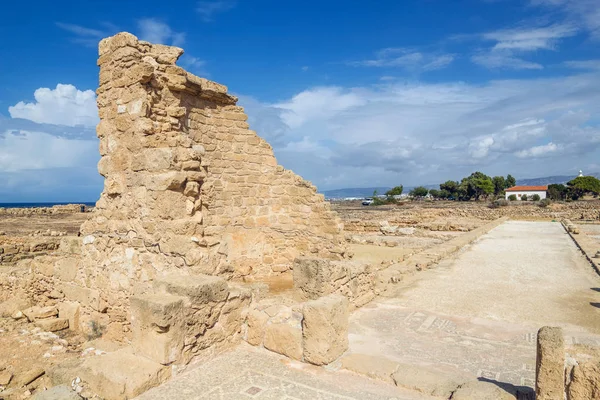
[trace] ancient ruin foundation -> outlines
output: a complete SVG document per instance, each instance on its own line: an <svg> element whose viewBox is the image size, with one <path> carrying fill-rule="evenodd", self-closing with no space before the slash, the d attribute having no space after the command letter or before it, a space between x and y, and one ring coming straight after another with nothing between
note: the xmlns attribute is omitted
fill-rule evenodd
<svg viewBox="0 0 600 400"><path fill-rule="evenodd" d="M341 222L313 185L277 164L271 146L249 128L246 115L234 96L229 95L225 86L194 76L175 64L183 49L147 43L126 32L101 41L99 48L100 84L97 92L100 121L97 132L100 142L99 172L105 177L105 185L92 218L82 226L83 243L80 262L64 284L65 294L97 313L106 311L112 321L128 322L128 296L149 292L154 279L173 273L218 275L226 279L277 274L289 270L295 258L303 254L338 260L344 256Z"/></svg>

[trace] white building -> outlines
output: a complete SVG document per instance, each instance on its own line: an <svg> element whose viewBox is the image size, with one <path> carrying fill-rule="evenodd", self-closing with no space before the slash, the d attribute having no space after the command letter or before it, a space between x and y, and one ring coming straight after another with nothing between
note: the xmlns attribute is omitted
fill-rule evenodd
<svg viewBox="0 0 600 400"><path fill-rule="evenodd" d="M540 199L543 199L547 197L547 192L548 186L515 186L505 190L505 197L508 201L509 196L515 194L518 200L522 200L523 195L526 195L527 200L531 200L532 196L536 194L539 195Z"/></svg>

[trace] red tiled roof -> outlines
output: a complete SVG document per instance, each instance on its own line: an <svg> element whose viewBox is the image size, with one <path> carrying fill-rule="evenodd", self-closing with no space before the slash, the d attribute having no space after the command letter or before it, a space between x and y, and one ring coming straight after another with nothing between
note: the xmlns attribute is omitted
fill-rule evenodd
<svg viewBox="0 0 600 400"><path fill-rule="evenodd" d="M548 187L549 186L515 186L510 188L506 189L507 192L518 191L547 191Z"/></svg>

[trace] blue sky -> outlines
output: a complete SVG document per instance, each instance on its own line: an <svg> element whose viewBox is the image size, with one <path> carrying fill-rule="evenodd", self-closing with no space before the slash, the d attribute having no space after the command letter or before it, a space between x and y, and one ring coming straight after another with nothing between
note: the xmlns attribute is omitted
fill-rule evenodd
<svg viewBox="0 0 600 400"><path fill-rule="evenodd" d="M102 180L95 170L98 157L94 128L97 121L94 92L97 85L97 41L120 31L130 31L142 39L182 47L186 51L178 63L194 73L227 85L248 112L252 128L272 143L280 163L314 182L321 190L348 187L430 184L460 177L478 169L490 174L512 174L521 178L600 170L600 3L596 0L517 0L311 1L224 0L208 1L38 1L3 5L0 48L0 163L0 202L23 201L94 201L102 189Z"/></svg>

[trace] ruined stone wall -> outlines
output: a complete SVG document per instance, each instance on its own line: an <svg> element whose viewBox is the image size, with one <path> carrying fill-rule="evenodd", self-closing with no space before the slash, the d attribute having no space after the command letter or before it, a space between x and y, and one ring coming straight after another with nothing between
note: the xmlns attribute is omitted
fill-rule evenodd
<svg viewBox="0 0 600 400"><path fill-rule="evenodd" d="M183 51L179 48L147 43L130 34L122 33L102 41L99 47L100 85L97 91L100 122L97 128L101 157L98 169L105 178L105 186L92 217L82 226L83 244L76 276L64 287L97 312L106 311L100 304L108 304L107 312L113 321L124 322L129 318L128 299L130 295L147 293L155 279L171 273L219 275L227 279L274 274L289 269L297 255L308 255L337 259L344 257L342 223L311 184L278 165L269 145L248 127L243 109L235 104L237 99L227 93L226 87L190 74L174 64Z"/></svg>

